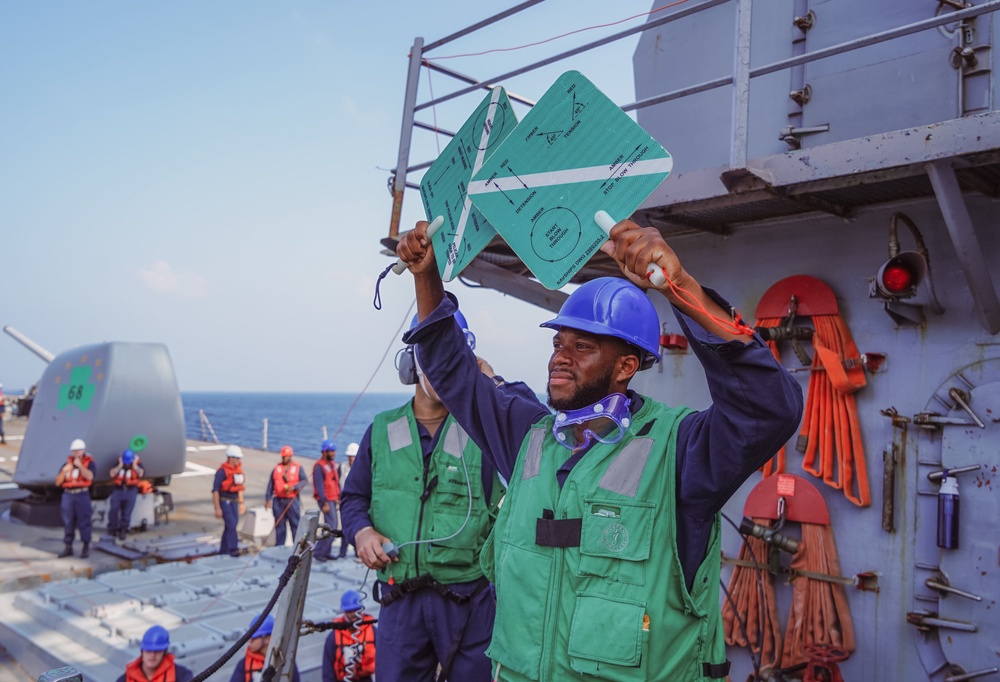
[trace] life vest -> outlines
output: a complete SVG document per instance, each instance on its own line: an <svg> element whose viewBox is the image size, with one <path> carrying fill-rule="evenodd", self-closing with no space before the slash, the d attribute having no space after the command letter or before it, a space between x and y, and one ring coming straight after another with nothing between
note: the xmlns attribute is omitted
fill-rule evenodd
<svg viewBox="0 0 1000 682"><path fill-rule="evenodd" d="M273 471L272 475L274 495L276 497L288 499L298 497L298 492L296 487L300 481L300 476L301 468L298 464L293 462L286 466L283 464L278 464ZM289 490L285 492L285 485L289 485Z"/></svg>
<svg viewBox="0 0 1000 682"><path fill-rule="evenodd" d="M482 452L450 414L440 427L440 436L426 466L411 402L402 407L376 415L372 429L372 480L371 517L374 528L398 544L414 540L449 539L426 544L411 545L400 552L399 561L377 572L379 579L386 582L391 577L397 582L429 574L442 584L473 581L483 576L478 557L490 529L502 488L494 475L493 499L486 501L481 480ZM470 493L473 507L469 513Z"/></svg>
<svg viewBox="0 0 1000 682"><path fill-rule="evenodd" d="M255 682L262 676L254 674L263 670L265 662L265 655L262 653L252 653L248 647L244 662L244 682Z"/></svg>
<svg viewBox="0 0 1000 682"><path fill-rule="evenodd" d="M131 662L127 665L125 676L126 682L176 682L176 672L173 654L167 653L155 671L151 678L147 678L142 670L142 656Z"/></svg>
<svg viewBox="0 0 1000 682"><path fill-rule="evenodd" d="M153 486L151 482L145 479L140 479L137 485L139 494L145 494L153 492Z"/></svg>
<svg viewBox="0 0 1000 682"><path fill-rule="evenodd" d="M547 416L532 426L522 443L504 503L481 557L485 574L496 585L497 607L493 636L487 655L501 666L499 680L686 680L701 682L726 676L725 647L719 606L720 522L716 514L704 560L695 574L692 590L687 589L677 548L676 523L676 445L678 424L689 411L644 399L624 439L616 444L595 443L572 469L561 488L556 473L570 452L552 437L553 416ZM535 623L541 629L526 637L525 623Z"/></svg>
<svg viewBox="0 0 1000 682"><path fill-rule="evenodd" d="M357 625L358 631L355 639L355 629L333 630L334 640L336 647L334 663L335 676L337 680L344 680L347 676L347 666L354 661L353 679L360 679L373 676L375 672L375 631L371 620L366 615ZM346 617L342 615L334 619L335 623L346 622Z"/></svg>
<svg viewBox="0 0 1000 682"><path fill-rule="evenodd" d="M140 479L134 468L135 465L141 466L139 458L136 458L133 465L120 468L113 479L113 483L117 486L122 487L138 487Z"/></svg>
<svg viewBox="0 0 1000 682"><path fill-rule="evenodd" d="M220 488L221 492L226 493L237 493L245 490L245 476L242 471L242 466L240 462L234 466L230 465L228 461L222 464L220 468L225 474L225 478L221 481Z"/></svg>
<svg viewBox="0 0 1000 682"><path fill-rule="evenodd" d="M92 484L92 480L87 480L82 476L80 468L75 467L64 479L61 487L65 489L68 488L77 488L90 487ZM87 452L81 458L81 464L83 468L88 468L93 461L93 459ZM68 460L71 464L74 458L69 455Z"/></svg>
<svg viewBox="0 0 1000 682"><path fill-rule="evenodd" d="M317 468L322 468L324 473L323 478L324 498L328 501L339 501L340 496L339 473L337 464L323 460L316 461L313 471L315 476ZM320 498L318 492L314 487L314 498L319 501Z"/></svg>

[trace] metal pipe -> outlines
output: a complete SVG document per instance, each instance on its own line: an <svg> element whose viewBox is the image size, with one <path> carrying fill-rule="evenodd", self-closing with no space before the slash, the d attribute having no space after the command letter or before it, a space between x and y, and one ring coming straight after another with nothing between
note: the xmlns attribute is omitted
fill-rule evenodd
<svg viewBox="0 0 1000 682"><path fill-rule="evenodd" d="M935 579L931 578L925 580L925 585L929 588L939 591L960 596L975 601L980 602L982 601L982 597L966 591L960 590Z"/></svg>
<svg viewBox="0 0 1000 682"><path fill-rule="evenodd" d="M8 325L3 327L4 332L16 340L33 353L47 363L51 362L54 359L55 355L20 332L11 326Z"/></svg>
<svg viewBox="0 0 1000 682"><path fill-rule="evenodd" d="M959 261L967 280L972 298L984 328L991 334L1000 333L1000 304L982 248L977 237L967 208L962 198L961 190L950 160L931 161L925 166L932 185L948 231L958 256ZM989 4L1000 6L1000 0Z"/></svg>
<svg viewBox="0 0 1000 682"><path fill-rule="evenodd" d="M397 238L399 234L399 227L406 182L406 173L398 170L406 168L409 161L409 155L420 70L423 48L423 37L416 37L411 49L404 103L399 146L395 175L393 179L393 205L390 219L389 238Z"/></svg>
<svg viewBox="0 0 1000 682"><path fill-rule="evenodd" d="M992 0L983 4L917 22L835 45L752 69L749 74L751 78L764 75L802 64L908 35L1000 9L1000 0Z"/></svg>
<svg viewBox="0 0 1000 682"><path fill-rule="evenodd" d="M673 14L647 22L641 25L572 49L536 63L490 78L482 80L492 82L501 82L508 78L523 74L629 36L641 32L681 19L701 11L729 2L731 0L707 0L699 4L685 8ZM416 111L436 105L477 90L479 86L471 86L415 106Z"/></svg>
<svg viewBox="0 0 1000 682"><path fill-rule="evenodd" d="M1000 673L1000 668L996 667L985 669L977 671L961 674L945 676L944 682L963 682L985 676Z"/></svg>
<svg viewBox="0 0 1000 682"><path fill-rule="evenodd" d="M670 101L727 85L733 84L733 76L725 76L720 78L676 90L622 106L622 110L626 112Z"/></svg>
<svg viewBox="0 0 1000 682"><path fill-rule="evenodd" d="M732 118L730 160L730 168L745 168L747 159L750 71L751 5L751 0L737 0L737 11L736 35L734 56Z"/></svg>
<svg viewBox="0 0 1000 682"><path fill-rule="evenodd" d="M454 137L456 133L438 127L434 125L414 120L413 125L415 127L430 131L436 134L440 134L449 137Z"/></svg>
<svg viewBox="0 0 1000 682"><path fill-rule="evenodd" d="M528 0L521 4L499 13L427 45L424 52L427 52L459 38L474 32L488 25L524 10L543 1L544 0Z"/></svg>
<svg viewBox="0 0 1000 682"><path fill-rule="evenodd" d="M489 90L496 86L496 84L484 82L429 60L425 60L423 66L430 70L436 71L461 81L481 87L482 89ZM510 100L515 101L533 108L535 102L522 96L507 91L507 95Z"/></svg>

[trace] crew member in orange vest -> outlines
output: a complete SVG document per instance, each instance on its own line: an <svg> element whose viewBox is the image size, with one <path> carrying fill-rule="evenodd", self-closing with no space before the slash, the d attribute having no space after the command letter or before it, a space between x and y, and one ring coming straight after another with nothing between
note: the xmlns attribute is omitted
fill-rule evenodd
<svg viewBox="0 0 1000 682"><path fill-rule="evenodd" d="M112 537L124 540L131 526L131 517L137 498L139 482L144 473L139 459L131 449L126 449L122 453L117 463L109 472L114 486L109 497L108 530Z"/></svg>
<svg viewBox="0 0 1000 682"><path fill-rule="evenodd" d="M343 682L348 679L354 682L372 682L375 671L375 654L377 629L374 624L375 620L361 612L363 606L361 594L354 590L347 590L341 597L341 608L344 614L334 619L334 624L342 624L346 626L333 629L327 637L324 647L322 674L322 682Z"/></svg>
<svg viewBox="0 0 1000 682"><path fill-rule="evenodd" d="M194 676L191 670L175 663L173 654L167 653L169 646L169 632L161 626L155 625L146 630L142 640L140 656L126 666L125 674L119 677L117 682L189 682Z"/></svg>
<svg viewBox="0 0 1000 682"><path fill-rule="evenodd" d="M81 558L88 558L92 531L91 519L92 511L90 490L96 471L94 460L86 451L86 443L81 439L74 439L70 446L71 452L66 463L59 471L55 480L55 485L62 488L61 515L65 530L64 537L65 546L63 551L59 553L58 558L73 556L73 544L75 532L78 528L82 544Z"/></svg>
<svg viewBox="0 0 1000 682"><path fill-rule="evenodd" d="M219 553L239 556L239 546L237 531L239 516L245 513L244 495L245 485L245 478L242 468L243 451L238 445L229 445L226 451L227 459L216 472L212 492L216 518L223 519L224 524Z"/></svg>
<svg viewBox="0 0 1000 682"><path fill-rule="evenodd" d="M340 527L338 521L338 511L340 495L339 465L334 461L337 449L335 444L332 440L328 439L321 444L321 457L315 464L313 470L313 484L314 496L328 526L332 529L336 530ZM347 543L341 539L339 556L334 556L331 552L333 540L333 535L318 541L313 553L314 560L321 562L346 557Z"/></svg>
<svg viewBox="0 0 1000 682"><path fill-rule="evenodd" d="M265 495L265 508L271 509L273 504L273 512L275 519L276 546L284 546L286 537L286 523L290 528L293 542L296 534L300 516L299 493L309 480L302 475L301 466L291 461L294 454L291 446L285 445L280 449L281 463L275 467L269 480Z"/></svg>
<svg viewBox="0 0 1000 682"><path fill-rule="evenodd" d="M266 656L275 622L274 616L268 615L254 633L247 646L245 657L236 664L229 682L259 682L262 678L262 673L266 660ZM292 674L292 682L300 682L300 676L297 667L293 661ZM259 615L251 619L250 626L257 622Z"/></svg>

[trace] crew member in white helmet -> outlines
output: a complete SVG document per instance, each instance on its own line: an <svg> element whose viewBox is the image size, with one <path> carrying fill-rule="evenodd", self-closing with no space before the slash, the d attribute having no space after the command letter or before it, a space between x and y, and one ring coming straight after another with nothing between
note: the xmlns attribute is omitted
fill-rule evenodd
<svg viewBox="0 0 1000 682"><path fill-rule="evenodd" d="M239 545L236 531L239 518L245 511L244 497L245 479L242 469L243 452L238 445L229 445L226 451L227 459L216 472L212 493L216 518L223 518L224 526L219 553L239 556Z"/></svg>

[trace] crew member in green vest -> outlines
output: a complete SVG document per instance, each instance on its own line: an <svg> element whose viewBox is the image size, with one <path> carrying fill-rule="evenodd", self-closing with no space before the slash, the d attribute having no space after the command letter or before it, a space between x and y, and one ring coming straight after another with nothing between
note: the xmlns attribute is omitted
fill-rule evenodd
<svg viewBox="0 0 1000 682"><path fill-rule="evenodd" d="M617 262L625 278L600 277L583 284L567 298L556 317L542 325L553 330L547 390L550 408L481 374L452 319L458 300L444 291L423 221L402 239L396 252L414 274L420 323L403 337L416 346L423 368L446 407L476 443L486 444L509 488L492 533L482 552L482 564L497 593L496 621L489 650L495 681L637 680L702 681L725 678L728 671L719 610L720 544L719 512L732 494L794 434L802 413L802 389L720 295L697 284L657 230L625 221L615 226L602 250ZM660 324L645 274L651 263L662 269L666 282L656 289L670 304L704 370L713 404L701 411L669 406L628 388L634 376L658 361Z"/></svg>
<svg viewBox="0 0 1000 682"><path fill-rule="evenodd" d="M479 553L492 527L503 490L493 465L450 415L421 371L413 348L408 346L396 357L401 383L415 386L413 400L396 409L377 415L363 438L342 495L342 516L345 538L351 539L362 562L378 573L375 594L381 605L375 666L379 681L489 681L491 664L485 654L491 635L495 611L494 593L479 564ZM461 329L463 347L472 354L476 341L461 313L453 310ZM483 370L492 373L484 361Z"/></svg>

